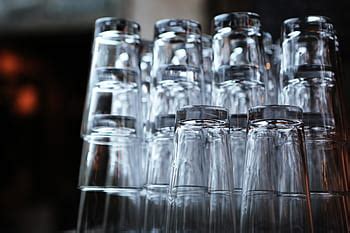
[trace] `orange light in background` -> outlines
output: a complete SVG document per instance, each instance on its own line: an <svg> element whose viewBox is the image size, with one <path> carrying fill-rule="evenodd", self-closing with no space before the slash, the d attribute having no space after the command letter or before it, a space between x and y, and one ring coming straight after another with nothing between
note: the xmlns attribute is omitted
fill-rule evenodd
<svg viewBox="0 0 350 233"><path fill-rule="evenodd" d="M0 54L0 73L8 77L12 77L17 75L23 70L23 66L21 60L21 59L17 54L10 51L2 51Z"/></svg>
<svg viewBox="0 0 350 233"><path fill-rule="evenodd" d="M38 107L39 103L38 93L37 89L33 86L32 85L28 85L26 86L20 87L17 92L15 98L14 111L18 114L23 116L27 116L32 114L35 113Z"/></svg>

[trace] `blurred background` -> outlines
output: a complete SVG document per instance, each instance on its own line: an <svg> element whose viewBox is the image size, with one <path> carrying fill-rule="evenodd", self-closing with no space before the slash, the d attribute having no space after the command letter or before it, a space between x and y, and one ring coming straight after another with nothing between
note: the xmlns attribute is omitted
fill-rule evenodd
<svg viewBox="0 0 350 233"><path fill-rule="evenodd" d="M286 18L308 15L324 15L333 19L341 44L341 54L345 73L344 78L344 90L346 103L350 100L350 92L346 90L350 85L350 14L346 14L350 6L349 0L295 0L291 1L269 0L151 0L0 0L0 120L2 127L0 153L1 178L0 195L0 232L10 232L43 233L58 232L75 228L79 202L79 193L77 183L82 144L79 133L91 56L91 49L95 19L104 16L123 17L140 22L143 39L152 39L154 21L164 18L190 18L198 20L202 24L204 33L210 33L211 20L216 14L233 11L252 11L261 15L264 30L270 32L275 40L279 38L281 23Z"/></svg>

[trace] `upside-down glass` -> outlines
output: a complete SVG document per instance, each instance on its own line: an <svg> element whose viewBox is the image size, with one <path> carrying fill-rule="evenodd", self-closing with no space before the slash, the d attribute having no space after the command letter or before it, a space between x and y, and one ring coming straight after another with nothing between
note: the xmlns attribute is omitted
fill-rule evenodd
<svg viewBox="0 0 350 233"><path fill-rule="evenodd" d="M170 180L171 161L173 156L174 148L175 115L166 115L164 116L159 116L156 121L155 128L156 132L154 132L150 145L150 151L148 159L148 165L145 189L146 193L145 211L144 232L165 232L167 202L168 198L167 193Z"/></svg>
<svg viewBox="0 0 350 233"><path fill-rule="evenodd" d="M213 79L212 66L213 55L212 44L212 38L210 35L202 34L202 45L203 65L204 86L203 93L204 91L204 104L209 105L211 105L212 93L212 83Z"/></svg>
<svg viewBox="0 0 350 233"><path fill-rule="evenodd" d="M342 100L340 95L339 74L336 47L336 39L333 25L327 17L319 16L309 16L302 18L294 18L286 20L283 22L281 67L280 73L281 77L281 88L280 103L294 105L301 107L304 113L317 113L321 115L334 135L334 140L344 140L344 131L343 110L341 104Z"/></svg>
<svg viewBox="0 0 350 233"><path fill-rule="evenodd" d="M229 151L229 128L228 113L224 108L208 106L187 106L177 111L176 118L175 147L169 190L166 232L199 232L203 233L210 232L235 232L234 202L233 197L232 163Z"/></svg>
<svg viewBox="0 0 350 233"><path fill-rule="evenodd" d="M108 18L97 19L96 24L93 54L83 116L81 132L82 137L87 137L92 134L109 135L113 135L118 127L116 120L119 121L122 117L132 118L136 121L135 130L137 134L141 135L141 109L140 105L141 99L140 93L141 87L139 64L140 40L139 32L140 28L138 24L134 22L122 19Z"/></svg>
<svg viewBox="0 0 350 233"><path fill-rule="evenodd" d="M88 141L84 141L82 158L79 181L79 187L81 191L81 197L78 217L77 232L81 233L86 232L140 232L143 218L142 193L143 182L141 178L144 174L142 173L140 157L141 148L141 141L136 137L120 135L116 137L94 136L90 136Z"/></svg>
<svg viewBox="0 0 350 233"><path fill-rule="evenodd" d="M263 41L261 33L261 29L260 18L258 14L247 12L235 12L226 14L218 15L214 19L213 52L213 72L214 76L213 89L213 97L212 101L213 105L222 106L229 109L230 114L246 114L249 107L264 104L265 99L266 71L265 66Z"/></svg>
<svg viewBox="0 0 350 233"><path fill-rule="evenodd" d="M344 158L346 154L344 142L339 141L335 141L332 133L331 127L325 127L327 124L326 120L320 113L304 113L303 118L305 131L307 156L308 160L308 169L310 184L311 203L313 216L314 228L315 232L340 232L348 232L347 225L347 211L346 203L348 195L347 193L345 163ZM331 119L327 122L331 124Z"/></svg>
<svg viewBox="0 0 350 233"><path fill-rule="evenodd" d="M305 232L312 232L312 223L306 159L302 118L302 109L292 106L268 105L264 106L253 107L249 110L248 123L248 129L245 162L244 172L241 220L241 232L247 233L258 232L280 233Z"/></svg>
<svg viewBox="0 0 350 233"><path fill-rule="evenodd" d="M157 116L171 114L175 114L177 109L190 104L201 104L203 99L201 90L203 85L202 62L202 52L201 27L199 23L193 20L167 19L156 21L155 28L155 32L153 52L153 61L151 73L153 81L151 88L151 99L150 122L154 123Z"/></svg>

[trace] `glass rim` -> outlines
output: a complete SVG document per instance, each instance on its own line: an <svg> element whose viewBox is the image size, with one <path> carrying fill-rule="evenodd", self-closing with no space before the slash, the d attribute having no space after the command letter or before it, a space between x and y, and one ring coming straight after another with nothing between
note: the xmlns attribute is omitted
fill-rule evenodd
<svg viewBox="0 0 350 233"><path fill-rule="evenodd" d="M191 19L180 19L174 18L172 19L161 19L157 21L154 25L154 38L158 37L160 34L168 32L184 32L188 34L201 34L201 25L198 21Z"/></svg>
<svg viewBox="0 0 350 233"><path fill-rule="evenodd" d="M246 128L247 126L248 119L247 114L231 114L230 117L230 127L233 128Z"/></svg>
<svg viewBox="0 0 350 233"><path fill-rule="evenodd" d="M278 120L295 121L299 123L303 123L303 112L301 108L297 106L291 105L262 105L258 106L255 106L248 109L248 124L253 121L272 120Z"/></svg>
<svg viewBox="0 0 350 233"><path fill-rule="evenodd" d="M108 146L117 147L123 145L125 145L134 144L136 140L136 142L142 142L142 138L139 137L135 135L112 135L114 136L106 135L102 135L98 133L93 133L84 137L84 143L91 144L104 145Z"/></svg>
<svg viewBox="0 0 350 233"><path fill-rule="evenodd" d="M124 68L106 67L100 67L95 69L95 73L100 81L119 81L127 83L132 82L137 82L137 79L139 75L138 71L135 70L130 68Z"/></svg>
<svg viewBox="0 0 350 233"><path fill-rule="evenodd" d="M259 28L261 27L260 16L259 14L252 12L248 12L241 11L243 12L233 12L220 14L215 16L213 20L214 31L216 32L221 29L227 27L235 28L239 27L254 28Z"/></svg>
<svg viewBox="0 0 350 233"><path fill-rule="evenodd" d="M97 18L95 21L95 32L94 34L96 38L101 32L108 31L119 31L123 33L130 34L139 34L141 29L140 25L136 22L131 20L123 19L125 18L109 17L100 17L102 18Z"/></svg>
<svg viewBox="0 0 350 233"><path fill-rule="evenodd" d="M288 35L290 33L295 31L299 31L308 30L310 26L310 31L323 31L327 32L334 33L334 26L332 21L329 17L325 16L309 15L311 16L289 18L283 21L282 26L282 30L284 35Z"/></svg>
<svg viewBox="0 0 350 233"><path fill-rule="evenodd" d="M174 128L175 126L175 114L168 114L166 115L161 115L157 116L154 124L155 126L155 130L158 130L166 128Z"/></svg>
<svg viewBox="0 0 350 233"><path fill-rule="evenodd" d="M183 107L178 110L177 110L175 118L176 118L176 125L181 122L187 121L198 120L213 120L222 121L229 124L228 111L226 108L218 106L204 105L189 105Z"/></svg>

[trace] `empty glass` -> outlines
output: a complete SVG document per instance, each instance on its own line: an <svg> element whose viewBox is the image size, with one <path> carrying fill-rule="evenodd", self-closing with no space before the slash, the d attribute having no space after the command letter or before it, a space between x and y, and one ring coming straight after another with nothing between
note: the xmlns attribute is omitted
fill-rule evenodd
<svg viewBox="0 0 350 233"><path fill-rule="evenodd" d="M169 188L168 206L166 232L235 232L235 224L233 194L232 163L229 151L229 128L228 113L224 108L208 106L188 106L177 111L176 116L175 148Z"/></svg>
<svg viewBox="0 0 350 233"><path fill-rule="evenodd" d="M283 26L282 38L281 77L281 90L280 103L294 105L301 107L304 113L319 113L328 123L329 130L333 131L335 139L340 140L344 140L344 131L343 110L341 104L342 100L339 91L339 73L337 61L337 44L333 25L327 17L321 16L308 16L303 18L293 18L284 21Z"/></svg>
<svg viewBox="0 0 350 233"><path fill-rule="evenodd" d="M154 32L154 42L153 55L152 76L158 79L154 81L161 81L162 71L169 66L183 66L184 68L189 67L191 72L195 72L200 73L202 68L202 51L201 30L201 26L197 21L184 19L164 19L156 22Z"/></svg>
<svg viewBox="0 0 350 233"><path fill-rule="evenodd" d="M109 135L116 134L117 122L122 118L132 118L135 122L135 131L141 136L141 117L140 105L141 99L140 94L141 86L139 66L140 40L139 32L140 28L138 24L134 22L122 19L108 18L104 18L96 21L96 24L93 54L83 116L81 135L86 137L92 134Z"/></svg>
<svg viewBox="0 0 350 233"><path fill-rule="evenodd" d="M241 219L241 232L247 233L252 232L267 232L272 233L277 232L281 233L292 232L313 232L312 225L308 179L306 164L306 158L302 117L302 109L292 106L269 105L254 107L249 110L248 123L248 129L245 162L244 173Z"/></svg>
<svg viewBox="0 0 350 233"><path fill-rule="evenodd" d="M190 104L199 104L203 101L201 89L203 84L202 63L202 52L201 27L199 23L192 20L166 19L155 22L155 35L153 53L153 63L151 73L153 80L151 91L151 99L150 122L154 124L156 117L160 115L175 114L177 109Z"/></svg>
<svg viewBox="0 0 350 233"><path fill-rule="evenodd" d="M123 136L114 137L94 136L90 136L88 141L84 142L79 181L79 187L81 191L81 195L78 220L77 232L140 232L143 216L143 211L142 191L143 183L141 177L144 175L141 168L141 162L139 157L141 148L141 142L137 137Z"/></svg>
<svg viewBox="0 0 350 233"><path fill-rule="evenodd" d="M347 225L346 199L347 195L345 163L344 164L345 150L344 143L333 139L331 127L327 127L327 123L321 114L316 114L304 113L303 117L306 139L306 146L308 162L308 169L309 175L311 200L313 215L314 228L315 232L348 232ZM333 124L330 119L328 124Z"/></svg>
<svg viewBox="0 0 350 233"><path fill-rule="evenodd" d="M156 132L154 132L150 146L150 151L148 159L148 166L145 190L146 190L144 232L165 232L166 217L167 203L168 197L167 195L170 178L171 162L173 157L174 145L175 115L167 115L165 116L159 116L157 119L155 128Z"/></svg>
<svg viewBox="0 0 350 233"><path fill-rule="evenodd" d="M211 105L212 93L212 83L213 79L212 66L213 55L212 44L212 37L208 35L204 34L202 34L202 47L203 65L204 85L204 90L203 88L204 96L204 104L209 105Z"/></svg>
<svg viewBox="0 0 350 233"><path fill-rule="evenodd" d="M213 105L223 106L229 109L230 114L246 114L249 107L264 104L265 98L266 69L265 68L263 40L261 33L261 29L260 18L258 14L247 12L235 12L226 14L219 15L214 18L214 25L215 31L213 37L213 71L214 75L213 90L213 97L212 101Z"/></svg>

